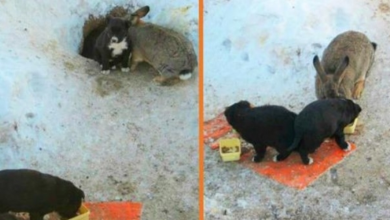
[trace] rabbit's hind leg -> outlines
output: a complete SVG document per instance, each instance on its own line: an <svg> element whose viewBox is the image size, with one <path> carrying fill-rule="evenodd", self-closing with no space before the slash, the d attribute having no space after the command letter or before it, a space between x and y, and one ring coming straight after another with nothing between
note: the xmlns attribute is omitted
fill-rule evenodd
<svg viewBox="0 0 390 220"><path fill-rule="evenodd" d="M131 55L131 64L130 71L133 72L134 72L138 64L139 63L144 61L143 57L142 56L138 51L134 50L132 54Z"/></svg>
<svg viewBox="0 0 390 220"><path fill-rule="evenodd" d="M158 76L154 78L153 77L153 81L160 84L166 80L163 76Z"/></svg>
<svg viewBox="0 0 390 220"><path fill-rule="evenodd" d="M171 86L176 84L181 81L180 80L178 77L174 77L168 78L162 76L158 76L156 77L152 80L162 86Z"/></svg>

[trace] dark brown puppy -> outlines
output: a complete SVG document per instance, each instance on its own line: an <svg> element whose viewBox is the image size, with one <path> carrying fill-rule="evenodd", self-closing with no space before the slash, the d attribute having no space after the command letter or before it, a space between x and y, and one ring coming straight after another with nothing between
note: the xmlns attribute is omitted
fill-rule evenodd
<svg viewBox="0 0 390 220"><path fill-rule="evenodd" d="M52 175L41 173L37 171L25 169L20 169L18 170L4 170L0 171L0 213L11 211L16 212L26 212L30 213L31 220L42 220L44 215L53 211L58 212L62 217L71 218L76 216L77 212L81 205L85 193L68 181Z"/></svg>
<svg viewBox="0 0 390 220"><path fill-rule="evenodd" d="M298 115L295 120L295 138L293 143L288 150L292 150L297 148L300 154L303 164L309 164L313 163L313 159L307 156L309 153L313 153L321 144L326 138L334 137L337 143L342 149L347 151L350 150L350 145L345 140L344 133L343 131L346 126L353 122L362 110L360 106L352 101L353 100L339 98L341 99L328 99L315 101L306 106Z"/></svg>
<svg viewBox="0 0 390 220"><path fill-rule="evenodd" d="M120 63L122 64L121 72L129 72L129 66L128 68L129 59L132 49L132 45L130 39L128 35L128 29L130 25L130 21L127 21L121 18L107 17L107 26L103 32L99 35L96 41L94 48L94 58L98 63L102 65L102 74L109 74L110 68ZM91 34L94 34L92 38L97 36L98 31Z"/></svg>
<svg viewBox="0 0 390 220"><path fill-rule="evenodd" d="M226 108L224 113L228 122L241 136L244 140L253 145L257 155L253 159L254 162L260 162L263 158L265 154L267 146L274 147L280 154L274 157L274 161L280 161L286 159L292 152L287 150L288 148L294 140L294 122L296 114L281 106L269 105L258 107L251 107L251 104L247 101L241 101Z"/></svg>

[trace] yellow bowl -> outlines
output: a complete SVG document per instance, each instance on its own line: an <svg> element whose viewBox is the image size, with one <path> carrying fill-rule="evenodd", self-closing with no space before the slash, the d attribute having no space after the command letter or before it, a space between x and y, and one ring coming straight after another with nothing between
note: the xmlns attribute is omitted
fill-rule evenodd
<svg viewBox="0 0 390 220"><path fill-rule="evenodd" d="M240 159L241 151L241 143L239 139L237 138L231 138L227 139L222 139L218 141L219 145L219 151L223 161L236 161ZM229 152L224 152L224 150L226 150ZM238 146L238 150L237 148Z"/></svg>
<svg viewBox="0 0 390 220"><path fill-rule="evenodd" d="M88 209L84 204L82 204L79 210L79 215L73 218L69 219L70 220L89 220L90 211Z"/></svg>
<svg viewBox="0 0 390 220"><path fill-rule="evenodd" d="M358 118L356 118L353 123L350 124L344 128L344 134L352 134L356 131L355 130L357 124Z"/></svg>

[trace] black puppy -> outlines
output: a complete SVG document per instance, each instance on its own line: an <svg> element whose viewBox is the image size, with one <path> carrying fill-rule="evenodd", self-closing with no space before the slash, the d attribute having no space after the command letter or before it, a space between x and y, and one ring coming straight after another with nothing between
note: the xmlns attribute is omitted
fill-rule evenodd
<svg viewBox="0 0 390 220"><path fill-rule="evenodd" d="M290 154L292 152L287 150L293 141L294 139L294 122L296 114L281 106L270 105L258 107L251 107L251 104L247 101L241 101L226 108L224 114L228 122L241 136L244 140L253 145L257 155L253 159L254 162L260 162L265 155L267 146L274 147L280 154L274 157L274 161L280 161L286 159Z"/></svg>
<svg viewBox="0 0 390 220"><path fill-rule="evenodd" d="M42 220L44 215L54 211L67 218L71 218L76 216L77 212L81 205L85 193L68 181L51 175L41 173L37 171L25 169L20 169L18 170L4 170L0 171L0 213L11 211L16 212L26 212L30 213L31 220Z"/></svg>
<svg viewBox="0 0 390 220"><path fill-rule="evenodd" d="M129 72L129 68L128 66L130 54L132 50L132 45L130 39L128 35L128 29L130 25L130 21L127 21L120 18L115 18L107 17L107 26L103 32L99 36L96 41L94 49L94 58L98 63L102 65L102 74L110 74L110 67L114 67L121 62L122 67L121 70L123 72Z"/></svg>
<svg viewBox="0 0 390 220"><path fill-rule="evenodd" d="M313 153L322 143L327 137L335 138L336 142L342 150L350 151L350 145L345 140L344 131L343 133L344 128L355 120L358 116L362 109L359 105L348 99L343 99L328 99L315 101L306 106L298 115L295 120L295 140L289 148L289 150L297 149L299 151L303 164L309 164L313 163L313 159L307 156L309 153Z"/></svg>

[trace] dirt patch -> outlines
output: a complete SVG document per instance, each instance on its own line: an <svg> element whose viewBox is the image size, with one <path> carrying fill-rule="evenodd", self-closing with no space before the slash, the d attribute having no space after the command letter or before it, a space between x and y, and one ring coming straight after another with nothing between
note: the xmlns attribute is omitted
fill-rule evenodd
<svg viewBox="0 0 390 220"><path fill-rule="evenodd" d="M389 5L385 3L380 3L378 7L381 13L389 13L390 11L390 6Z"/></svg>
<svg viewBox="0 0 390 220"><path fill-rule="evenodd" d="M65 68L70 71L74 71L76 69L75 65L70 62L65 61L64 64Z"/></svg>
<svg viewBox="0 0 390 220"><path fill-rule="evenodd" d="M119 79L116 78L112 76L101 75L96 78L96 86L94 92L98 94L99 96L104 97L123 88L123 82Z"/></svg>

